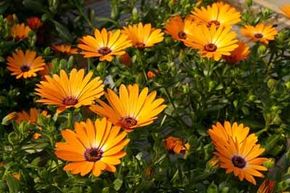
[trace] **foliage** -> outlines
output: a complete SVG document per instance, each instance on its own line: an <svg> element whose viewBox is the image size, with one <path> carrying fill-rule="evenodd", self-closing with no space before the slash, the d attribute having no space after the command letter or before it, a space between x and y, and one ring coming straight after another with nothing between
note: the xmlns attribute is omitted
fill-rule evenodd
<svg viewBox="0 0 290 193"><path fill-rule="evenodd" d="M250 55L248 59L237 64L230 64L223 60L216 61L202 57L194 50L172 39L169 35L165 35L165 39L153 47L142 50L131 48L127 49L132 65L127 65L117 56L112 62L100 61L96 58L84 58L80 55L69 55L53 52L51 45L57 43L69 43L76 46L80 37L92 33L95 28L119 29L126 25L140 22L150 23L157 28L163 28L170 16L179 14L186 17L196 5L196 0L139 0L111 0L111 18L100 17L92 10L86 9L84 0L13 0L0 0L0 119L3 120L0 126L0 150L1 154L0 181L0 192L66 192L100 192L105 193L124 192L128 193L143 192L178 192L237 193L256 192L258 187L239 180L232 174L226 174L224 170L211 165L210 160L213 156L214 148L207 132L215 122L227 121L242 123L250 128L250 133L256 133L260 143L266 150L262 156L272 159L264 165L271 169L264 175L277 183L275 192L290 191L290 153L289 148L290 118L290 70L288 66L290 57L290 28L281 28L275 39L267 45L259 43L250 43ZM83 176L73 175L63 170L65 162L57 158L54 153L55 144L63 139L59 132L66 128L72 129L72 122L82 121L88 118L95 119L97 116L85 107L66 111L56 115L56 108L36 103L35 86L43 77L21 80L11 76L6 67L6 58L18 48L34 50L45 59L47 64L51 63L50 74L58 74L62 68L69 73L72 68L84 68L105 80L106 88L117 90L122 83L126 85L136 83L142 88L147 87L151 90L156 90L159 96L165 99L167 108L152 125L137 129L128 134L130 142L126 149L127 154L122 160L115 173L104 172L99 178L92 175ZM14 22L25 23L27 18L34 16L40 17L43 25L30 33L27 39L17 41L9 36L11 24L6 17L10 14L16 14L18 19ZM274 14L263 8L255 12L250 2L243 11L240 26L247 24L255 24L268 21ZM33 107L48 111L49 116L39 116L36 125L25 121L18 123L7 118L8 113L28 110ZM164 139L170 135L179 137L190 144L190 149L186 156L168 153L164 146ZM148 71L154 72L156 76L152 79L147 76ZM32 138L35 132L41 133L41 137L37 139ZM213 1L203 1L200 6L208 5ZM15 174L20 174L20 179L15 178ZM258 179L258 184L262 184L262 179Z"/></svg>

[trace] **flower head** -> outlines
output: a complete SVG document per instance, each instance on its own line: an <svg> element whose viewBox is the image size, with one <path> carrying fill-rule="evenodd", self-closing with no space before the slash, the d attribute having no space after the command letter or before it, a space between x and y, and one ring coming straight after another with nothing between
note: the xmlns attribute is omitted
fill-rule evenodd
<svg viewBox="0 0 290 193"><path fill-rule="evenodd" d="M105 95L109 105L104 102L100 100L96 100L98 104L90 106L90 110L100 115L108 118L112 123L121 127L129 132L134 130L136 128L145 126L150 124L156 119L158 114L162 112L165 108L167 106L163 104L164 99L160 98L156 99L156 91L149 93L147 86L139 94L139 87L137 84L131 85L126 86L122 84L119 89L119 96L109 89Z"/></svg>
<svg viewBox="0 0 290 193"><path fill-rule="evenodd" d="M15 172L11 174L13 178L14 178L19 181L21 177L21 174L19 172Z"/></svg>
<svg viewBox="0 0 290 193"><path fill-rule="evenodd" d="M146 74L148 79L152 79L155 78L156 75L153 71L149 70L149 72L148 70Z"/></svg>
<svg viewBox="0 0 290 193"><path fill-rule="evenodd" d="M30 124L36 125L37 123L38 118L40 115L44 116L48 116L48 115L47 111L41 111L38 109L34 108L30 108L30 110L28 111L14 112L9 114L8 116L13 114L14 115L12 119L16 121L17 124L19 124L24 121L28 122ZM37 139L41 137L41 134L37 132L36 131L33 135L33 139L37 140ZM41 131L42 129L42 128L38 126L38 130Z"/></svg>
<svg viewBox="0 0 290 193"><path fill-rule="evenodd" d="M7 125L13 120L15 120L17 113L16 112L12 112L8 114L2 119L1 125L2 124L3 125Z"/></svg>
<svg viewBox="0 0 290 193"><path fill-rule="evenodd" d="M46 80L40 82L37 86L36 90L36 94L42 98L36 101L42 103L49 105L55 105L59 108L57 110L58 114L68 108L78 108L85 105L89 105L93 104L93 101L97 99L103 95L103 87L104 89L103 81L98 77L91 80L93 73L89 72L86 76L84 70L84 69L79 70L73 69L68 76L66 72L63 70L60 71L60 75L55 74L51 77L52 76L45 76Z"/></svg>
<svg viewBox="0 0 290 193"><path fill-rule="evenodd" d="M29 27L34 30L37 29L42 26L43 23L41 21L39 17L28 17L30 18L26 18L28 19L26 20Z"/></svg>
<svg viewBox="0 0 290 193"><path fill-rule="evenodd" d="M261 185L260 184L258 191L257 189L257 193L274 193L274 190L276 182L268 179L265 179Z"/></svg>
<svg viewBox="0 0 290 193"><path fill-rule="evenodd" d="M16 39L23 39L27 38L30 31L31 31L30 27L27 26L23 23L19 24L16 24L11 27L11 36Z"/></svg>
<svg viewBox="0 0 290 193"><path fill-rule="evenodd" d="M82 37L79 45L78 46L81 50L82 48L82 53L86 58L93 57L99 57L100 61L112 61L114 55L115 56L119 56L125 54L125 49L131 46L131 42L128 40L126 35L122 34L121 34L120 30L117 30L113 32L112 31L108 31L104 28L100 31L97 29L95 29L94 37L89 35Z"/></svg>
<svg viewBox="0 0 290 193"><path fill-rule="evenodd" d="M190 147L189 143L185 143L181 138L173 137L174 136L171 136L167 137L164 141L164 145L166 149L170 152L177 154L186 154L188 151Z"/></svg>
<svg viewBox="0 0 290 193"><path fill-rule="evenodd" d="M36 51L26 50L25 53L21 50L17 50L17 51L7 58L7 68L10 72L11 70L11 75L16 76L16 80L22 77L26 79L27 78L38 76L36 72L43 70L45 65L44 60L41 56L37 56Z"/></svg>
<svg viewBox="0 0 290 193"><path fill-rule="evenodd" d="M198 50L201 56L204 57L211 58L217 61L218 60L223 56L226 55L230 55L233 50L238 46L236 37L236 33L232 31L231 31L230 27L222 27L216 28L214 25L209 28L204 25L200 25L195 27L197 28L195 32L196 33L189 34L187 39L184 41L185 45Z"/></svg>
<svg viewBox="0 0 290 193"><path fill-rule="evenodd" d="M80 51L76 48L72 48L72 46L68 44L54 44L56 45L52 45L52 49L58 52L60 52L66 54L78 54L79 52Z"/></svg>
<svg viewBox="0 0 290 193"><path fill-rule="evenodd" d="M190 13L192 13L194 18L198 23L206 25L207 27L211 27L212 25L218 28L220 26L231 26L236 23L240 22L240 13L233 7L229 5L222 2L218 2L208 6L206 7L196 8Z"/></svg>
<svg viewBox="0 0 290 193"><path fill-rule="evenodd" d="M29 108L31 109L27 112L28 111L16 112L16 115L14 119L18 124L23 121L26 121L32 124L35 124L36 123L38 118L40 115L47 116L47 111L42 111L42 113L39 109L33 108Z"/></svg>
<svg viewBox="0 0 290 193"><path fill-rule="evenodd" d="M238 176L240 180L246 179L248 181L256 185L256 182L254 176L259 177L263 177L263 174L259 171L265 171L268 169L261 164L268 160L267 158L259 157L264 151L257 142L257 138L255 134L248 135L249 133L249 128L244 126L243 124L238 125L236 122L232 125L227 121L222 125L218 122L217 124L212 126L212 128L208 132L211 138L216 150L215 154L218 158L220 167L226 169L226 173L230 173L233 172L235 176Z"/></svg>
<svg viewBox="0 0 290 193"><path fill-rule="evenodd" d="M219 167L219 160L217 156L215 154L207 163L210 168L215 169Z"/></svg>
<svg viewBox="0 0 290 193"><path fill-rule="evenodd" d="M182 16L177 15L170 18L166 24L165 28L166 30L165 32L171 35L173 39L181 41L185 40L187 38L188 34L193 33L193 32L195 29L196 24L192 18L190 17L186 17L184 20L180 17Z"/></svg>
<svg viewBox="0 0 290 193"><path fill-rule="evenodd" d="M289 18L290 18L290 4L285 4L281 6L280 9L283 13L283 14Z"/></svg>
<svg viewBox="0 0 290 193"><path fill-rule="evenodd" d="M42 135L40 133L36 132L33 134L33 139L35 140L39 139Z"/></svg>
<svg viewBox="0 0 290 193"><path fill-rule="evenodd" d="M5 19L9 25L13 25L17 23L18 22L18 18L16 14L10 14L6 16Z"/></svg>
<svg viewBox="0 0 290 193"><path fill-rule="evenodd" d="M151 47L157 43L158 43L164 40L163 34L160 29L156 29L151 26L151 24L144 24L144 25L141 23L138 24L130 25L126 27L123 28L122 33L128 36L128 39L131 40L132 43L135 48L143 49L144 48Z"/></svg>
<svg viewBox="0 0 290 193"><path fill-rule="evenodd" d="M247 59L250 52L249 47L248 45L243 42L238 42L238 47L234 49L234 50L229 53L232 53L228 56L223 56L223 59L225 59L225 61L231 64L235 64L239 62Z"/></svg>
<svg viewBox="0 0 290 193"><path fill-rule="evenodd" d="M255 26L248 25L244 26L241 30L241 33L245 36L251 39L252 41L259 42L266 44L268 44L269 41L274 40L276 34L278 33L276 29L271 26L271 25L258 24Z"/></svg>
<svg viewBox="0 0 290 193"><path fill-rule="evenodd" d="M116 165L120 164L120 159L126 155L126 152L123 151L124 147L128 144L129 140L125 137L127 136L126 132L120 130L120 127L116 126L112 126L112 123L103 118L102 120L98 119L94 122L89 119L85 122L76 122L74 126L74 131L68 129L62 130L61 134L65 140L65 142L60 142L56 143L55 153L57 157L61 159L69 162L64 168L65 171L69 171L73 174L80 174L82 176L86 175L91 172L95 176L99 176L104 170L112 172L116 172Z"/></svg>

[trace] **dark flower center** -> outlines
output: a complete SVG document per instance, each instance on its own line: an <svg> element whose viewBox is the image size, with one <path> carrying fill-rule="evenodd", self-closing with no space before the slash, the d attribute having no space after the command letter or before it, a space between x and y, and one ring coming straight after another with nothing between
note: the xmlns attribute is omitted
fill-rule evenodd
<svg viewBox="0 0 290 193"><path fill-rule="evenodd" d="M212 27L210 26L214 24L216 27L217 29L220 25L220 22L216 20L211 20L213 21L209 21L207 25L208 28Z"/></svg>
<svg viewBox="0 0 290 193"><path fill-rule="evenodd" d="M78 103L78 99L77 99L73 97L68 97L64 98L62 102L63 104L68 106L77 104Z"/></svg>
<svg viewBox="0 0 290 193"><path fill-rule="evenodd" d="M22 72L26 72L30 70L30 66L26 65L22 65L20 68L20 69Z"/></svg>
<svg viewBox="0 0 290 193"><path fill-rule="evenodd" d="M185 35L187 34L182 31L181 30L178 34L178 37L181 39L186 39L187 36Z"/></svg>
<svg viewBox="0 0 290 193"><path fill-rule="evenodd" d="M232 158L232 162L234 166L242 169L243 168L246 166L246 162L245 159L240 156L233 156Z"/></svg>
<svg viewBox="0 0 290 193"><path fill-rule="evenodd" d="M95 162L101 159L104 152L101 149L97 148L89 148L91 149L86 149L85 153L84 154L85 159L90 162Z"/></svg>
<svg viewBox="0 0 290 193"><path fill-rule="evenodd" d="M139 49L144 49L145 48L145 44L141 42L139 42L135 44L135 47Z"/></svg>
<svg viewBox="0 0 290 193"><path fill-rule="evenodd" d="M205 50L209 52L213 52L217 50L217 46L215 44L211 43L207 44L204 46L204 48Z"/></svg>
<svg viewBox="0 0 290 193"><path fill-rule="evenodd" d="M263 35L262 33L255 33L254 37L255 35L255 39L256 38L260 39L261 37L262 39Z"/></svg>
<svg viewBox="0 0 290 193"><path fill-rule="evenodd" d="M186 149L187 148L183 147L182 148L180 151L181 154L185 154L186 153Z"/></svg>
<svg viewBox="0 0 290 193"><path fill-rule="evenodd" d="M106 55L112 52L112 50L111 49L107 47L102 47L104 48L100 48L98 51L98 53L102 55Z"/></svg>
<svg viewBox="0 0 290 193"><path fill-rule="evenodd" d="M136 125L137 125L137 120L131 117L122 117L120 121L119 122L122 128L123 127L124 129L128 129Z"/></svg>

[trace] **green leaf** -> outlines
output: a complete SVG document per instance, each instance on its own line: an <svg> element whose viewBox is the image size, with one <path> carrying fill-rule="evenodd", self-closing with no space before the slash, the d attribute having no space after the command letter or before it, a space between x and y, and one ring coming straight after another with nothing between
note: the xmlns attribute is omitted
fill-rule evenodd
<svg viewBox="0 0 290 193"><path fill-rule="evenodd" d="M110 193L110 188L108 187L106 187L102 189L102 193Z"/></svg>
<svg viewBox="0 0 290 193"><path fill-rule="evenodd" d="M56 31L58 32L59 36L69 42L70 42L74 39L73 38L71 34L67 28L60 23L54 20L50 20L54 23Z"/></svg>
<svg viewBox="0 0 290 193"><path fill-rule="evenodd" d="M59 1L57 0L51 0L47 1L49 2L49 8L54 14L56 12L59 4Z"/></svg>
<svg viewBox="0 0 290 193"><path fill-rule="evenodd" d="M8 7L8 2L7 5L5 1L1 1L0 4L0 14L6 13L5 12Z"/></svg>
<svg viewBox="0 0 290 193"><path fill-rule="evenodd" d="M111 18L115 19L115 20L119 18L120 16L119 5L119 1L117 0L112 0L111 3Z"/></svg>
<svg viewBox="0 0 290 193"><path fill-rule="evenodd" d="M47 145L48 147L48 143L42 143L38 144L30 144L22 146L21 150L22 149L28 153L32 153L41 152Z"/></svg>
<svg viewBox="0 0 290 193"><path fill-rule="evenodd" d="M117 191L120 189L123 183L123 180L118 178L119 179L114 180L113 185L114 183L114 189Z"/></svg>
<svg viewBox="0 0 290 193"><path fill-rule="evenodd" d="M20 188L20 186L18 180L13 177L14 176L8 175L7 174L6 179L5 177L9 190L10 193L18 193Z"/></svg>
<svg viewBox="0 0 290 193"><path fill-rule="evenodd" d="M213 184L210 184L207 190L207 193L218 193L218 188L215 184L211 183Z"/></svg>
<svg viewBox="0 0 290 193"><path fill-rule="evenodd" d="M95 17L95 19L96 21L107 22L113 23L115 25L119 24L115 21L109 18L105 17Z"/></svg>
<svg viewBox="0 0 290 193"><path fill-rule="evenodd" d="M23 4L25 7L34 11L42 12L45 11L44 7L45 6L38 1L40 0L24 0L23 3Z"/></svg>

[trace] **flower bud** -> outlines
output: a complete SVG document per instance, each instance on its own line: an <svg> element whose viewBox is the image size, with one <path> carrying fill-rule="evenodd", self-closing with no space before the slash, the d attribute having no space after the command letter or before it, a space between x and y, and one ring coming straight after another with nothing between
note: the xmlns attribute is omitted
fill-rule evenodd
<svg viewBox="0 0 290 193"><path fill-rule="evenodd" d="M267 85L270 90L272 90L276 87L277 81L274 79L270 79L267 81Z"/></svg>
<svg viewBox="0 0 290 193"><path fill-rule="evenodd" d="M260 45L258 48L258 54L261 55L265 54L265 53L267 49L268 48L264 45Z"/></svg>

